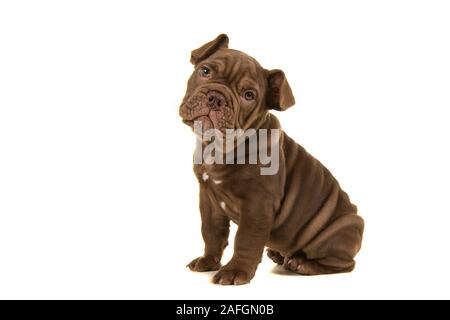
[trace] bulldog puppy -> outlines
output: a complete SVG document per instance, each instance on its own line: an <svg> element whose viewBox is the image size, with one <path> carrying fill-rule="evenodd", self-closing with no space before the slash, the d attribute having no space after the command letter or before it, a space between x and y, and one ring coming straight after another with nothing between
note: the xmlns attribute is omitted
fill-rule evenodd
<svg viewBox="0 0 450 320"><path fill-rule="evenodd" d="M348 272L353 271L355 264L354 258L360 248L364 226L363 219L357 215L357 207L350 202L349 198L329 171L316 159L280 130L276 146L272 141L271 151L276 152L279 160L278 169L275 174L261 174L262 162L241 164L202 163L194 165L194 171L200 185L200 211L202 223L201 230L205 245L204 254L188 264L189 269L200 272L218 270L213 279L214 283L225 285L238 285L248 283L253 277L266 246L268 256L276 263L293 272L304 275L315 275ZM225 133L226 129L280 129L280 124L270 110L284 111L296 103L284 73L280 70L266 70L253 58L239 51L228 48L228 37L223 34L192 52L191 62L196 67L187 84L187 91L179 110L184 123L192 127L195 121L200 121L204 130L213 128ZM221 267L221 258L228 241L230 219L238 225L232 259ZM250 154L246 151L246 160Z"/></svg>

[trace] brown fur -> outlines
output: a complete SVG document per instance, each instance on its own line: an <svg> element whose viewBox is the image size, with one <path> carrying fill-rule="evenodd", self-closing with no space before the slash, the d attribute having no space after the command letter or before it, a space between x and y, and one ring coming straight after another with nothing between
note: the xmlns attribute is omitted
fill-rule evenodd
<svg viewBox="0 0 450 320"><path fill-rule="evenodd" d="M332 175L323 165L283 132L280 138L279 172L274 175L260 175L261 164L194 165L194 171L200 184L200 210L202 221L202 234L205 244L204 254L187 265L192 271L204 271L219 270L213 278L213 283L228 284L244 284L252 280L263 253L264 247L268 247L268 256L275 262L296 273L307 275L327 274L352 271L355 265L354 257L360 249L364 225L363 220L357 213L357 209ZM191 61L196 68L188 83L186 95L180 108L180 115L187 124L192 125L192 121L203 117L205 123L216 128L269 129L280 128L279 122L269 109L283 111L295 103L291 90L283 72L279 70L265 70L254 59L239 51L228 49L228 36L220 35L214 40L193 51ZM238 224L233 257L225 266L221 267L220 261L224 249L228 243L229 225L230 220ZM254 101L243 100L242 93L247 88L253 88L257 94ZM217 93L219 104L213 106L206 101L211 92ZM204 65L211 69L209 76L199 75ZM220 205L221 201L225 203L225 210ZM222 182L217 185L213 180ZM203 179L206 172L208 179Z"/></svg>

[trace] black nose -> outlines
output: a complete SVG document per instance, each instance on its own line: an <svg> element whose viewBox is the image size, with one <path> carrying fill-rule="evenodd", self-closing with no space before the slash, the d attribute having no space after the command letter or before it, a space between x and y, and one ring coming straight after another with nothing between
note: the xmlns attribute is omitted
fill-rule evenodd
<svg viewBox="0 0 450 320"><path fill-rule="evenodd" d="M225 106L226 102L225 98L221 93L214 91L212 91L207 94L207 101L208 105L211 109L216 110L224 106Z"/></svg>

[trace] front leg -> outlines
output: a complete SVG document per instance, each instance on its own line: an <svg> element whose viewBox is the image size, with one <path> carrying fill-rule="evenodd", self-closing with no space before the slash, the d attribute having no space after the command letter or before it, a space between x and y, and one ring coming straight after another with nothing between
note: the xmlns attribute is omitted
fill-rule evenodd
<svg viewBox="0 0 450 320"><path fill-rule="evenodd" d="M200 185L200 210L202 222L201 230L205 245L204 254L190 262L187 266L193 271L203 272L206 271L214 271L220 269L220 261L224 250L228 243L229 227L229 219L220 212L214 212L211 203L204 185Z"/></svg>
<svg viewBox="0 0 450 320"><path fill-rule="evenodd" d="M262 200L257 203L247 200L243 206L235 239L234 253L232 259L223 267L219 271L213 278L213 282L217 284L228 285L239 285L249 283L255 273L257 266L261 261L262 254L266 243L269 237L273 220L273 213L271 209L270 201L268 201L269 197L265 197L266 200Z"/></svg>

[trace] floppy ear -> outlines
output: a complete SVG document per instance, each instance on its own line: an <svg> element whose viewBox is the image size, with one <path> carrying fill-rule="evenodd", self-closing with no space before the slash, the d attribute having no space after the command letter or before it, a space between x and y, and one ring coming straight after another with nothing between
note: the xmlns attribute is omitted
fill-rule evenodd
<svg viewBox="0 0 450 320"><path fill-rule="evenodd" d="M225 34L221 34L218 36L213 40L205 44L199 48L192 51L191 53L191 57L190 62L195 65L200 61L205 59L221 48L228 48L228 44L229 40L228 36Z"/></svg>
<svg viewBox="0 0 450 320"><path fill-rule="evenodd" d="M268 86L267 101L267 105L270 109L274 109L279 111L283 111L295 104L295 100L288 82L283 71L276 69L268 71Z"/></svg>

